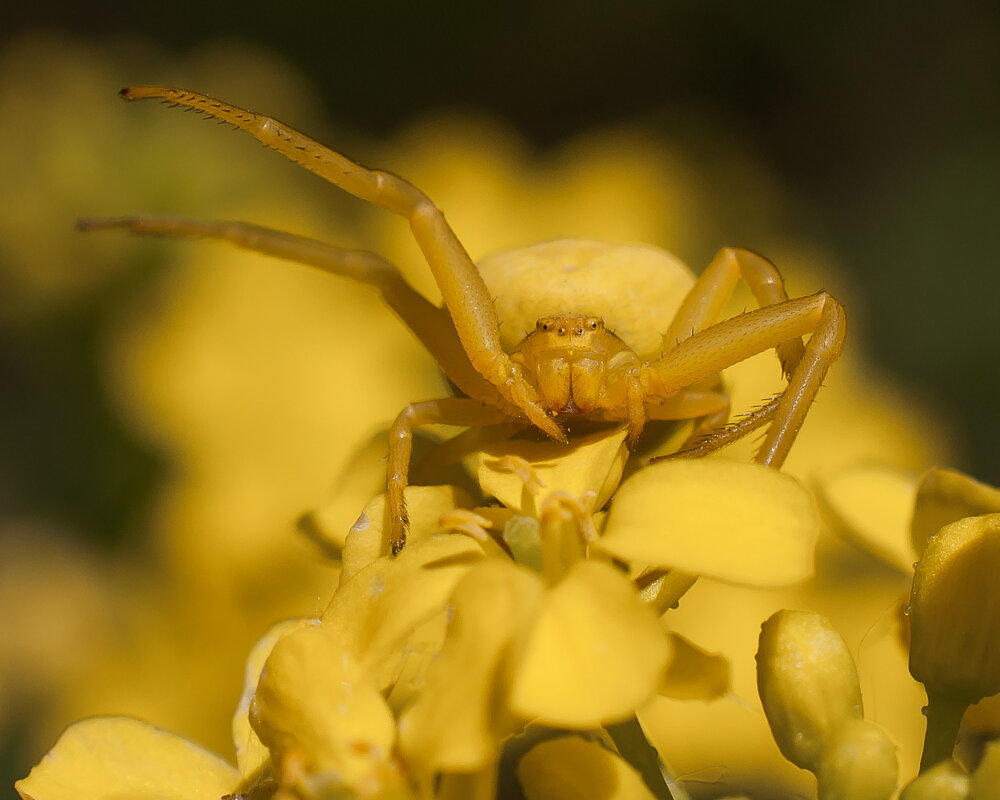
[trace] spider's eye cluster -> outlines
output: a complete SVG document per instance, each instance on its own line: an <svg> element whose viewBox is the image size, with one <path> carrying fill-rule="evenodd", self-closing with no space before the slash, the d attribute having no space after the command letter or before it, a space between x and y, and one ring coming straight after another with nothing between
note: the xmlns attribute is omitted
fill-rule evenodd
<svg viewBox="0 0 1000 800"><path fill-rule="evenodd" d="M554 332L558 335L563 336L570 332L578 336L587 331L595 331L602 330L604 326L603 320L599 317L569 318L556 317L554 318L540 318L536 324L536 331L544 333Z"/></svg>

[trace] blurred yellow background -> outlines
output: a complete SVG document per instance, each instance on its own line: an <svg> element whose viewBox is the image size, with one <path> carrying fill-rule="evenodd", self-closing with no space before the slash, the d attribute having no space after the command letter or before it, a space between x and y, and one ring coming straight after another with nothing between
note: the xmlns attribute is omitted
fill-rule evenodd
<svg viewBox="0 0 1000 800"><path fill-rule="evenodd" d="M673 251L697 271L725 243L758 249L780 264L794 294L827 288L843 300L850 316L849 359L831 374L826 416L799 457L802 474L867 456L915 470L937 459L1000 482L996 300L1000 279L988 242L1000 216L1000 105L988 94L998 78L998 11L973 3L917 12L899 4L806 11L768 2L757 13L716 3L685 9L635 0L607 19L600 4L582 3L572 22L557 2L455 12L448 5L318 4L293 12L219 5L201 9L189 25L132 18L124 10L18 9L0 37L0 343L3 390L0 394L0 755L7 785L27 771L66 723L84 714L138 714L225 754L246 651L270 622L322 608L337 577L295 529L295 517L340 488L345 524L378 489L378 464L363 471L354 459L406 403L446 391L434 364L366 288L212 243L171 243L72 231L77 217L149 212L250 221L386 254L429 296L435 291L404 223L341 194L242 135L151 103L126 105L114 93L127 82L178 83L272 115L372 166L385 167L414 181L441 206L473 256L567 234L654 243ZM906 582L858 554L829 543L839 568L860 571L858 599L869 603L842 632L855 649ZM738 592L725 606L762 619L768 612ZM802 596L815 603L834 570Z"/></svg>

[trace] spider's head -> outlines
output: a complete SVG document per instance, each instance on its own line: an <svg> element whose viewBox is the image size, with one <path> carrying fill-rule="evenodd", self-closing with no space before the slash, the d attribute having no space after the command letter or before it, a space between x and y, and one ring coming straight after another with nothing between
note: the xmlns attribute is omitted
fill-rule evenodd
<svg viewBox="0 0 1000 800"><path fill-rule="evenodd" d="M514 354L514 358L525 367L547 407L558 414L586 414L598 406L604 388L607 364L612 357L627 348L615 335L607 330L602 319L591 315L566 314L539 318L534 329L520 344Z"/></svg>

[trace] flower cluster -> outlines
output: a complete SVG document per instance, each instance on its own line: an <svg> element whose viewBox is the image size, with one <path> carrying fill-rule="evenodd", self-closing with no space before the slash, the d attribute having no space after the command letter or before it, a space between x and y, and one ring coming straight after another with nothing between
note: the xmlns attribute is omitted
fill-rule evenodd
<svg viewBox="0 0 1000 800"><path fill-rule="evenodd" d="M213 779L207 796L226 780L225 793L281 792L288 796L494 797L508 751L520 748L515 768L527 797L550 797L547 788L582 763L624 792L649 792L640 778L665 788L663 781L641 773L646 749L635 746L636 717L656 694L708 699L728 690L727 664L669 630L663 615L701 574L758 586L779 585L809 576L819 519L811 498L793 479L763 467L722 460L661 462L636 473L618 487L626 460L625 431L589 436L569 449L555 443L515 442L475 455L480 483L503 505L478 508L455 506L463 494L454 487L411 487L408 498L413 523L408 544L397 558L385 554L382 498L370 504L343 542L340 585L321 616L283 624L263 638L251 656L245 693L234 723L239 766L237 771L148 727L141 735L170 743L146 754L159 764L163 792L197 795L201 785L181 786L171 764L182 756L187 770L202 761ZM19 788L27 798L46 799L80 767L65 755L86 739L80 758L106 764L117 759L122 735L135 743L135 720L108 717L74 726ZM733 543L743 535L757 543L749 558L732 558ZM602 796L598 780L577 796Z"/></svg>
<svg viewBox="0 0 1000 800"><path fill-rule="evenodd" d="M994 798L1000 785L1000 719L996 620L1000 493L955 472L920 469L949 457L883 383L848 354L825 387L782 474L748 463L753 442L739 442L720 456L640 467L619 429L574 436L571 447L528 439L464 440L432 450L407 493L409 542L397 557L388 556L384 498L367 502L384 476L384 421L410 400L445 391L431 365L361 290L212 248L191 253L153 305L119 320L106 360L118 402L139 434L166 447L175 466L151 516L155 574L125 562L112 592L103 572L88 580L115 643L95 659L77 639L36 659L80 663L75 690L60 689L52 713L63 720L104 709L129 715L90 717L71 726L17 788L30 800L127 797L198 798L633 798L737 795L886 798L907 782L904 797ZM432 193L475 254L558 233L671 242L684 252L709 226L685 200L698 193L681 159L633 132L583 138L537 174L514 142L481 122L482 136L469 137L469 124L439 123L412 132L386 156ZM106 108L73 107L80 124L69 156L84 160L77 179L89 186L101 163L118 158L112 208L96 208L74 194L67 216L139 209L198 185L204 212L237 197L233 218L258 217L351 244L355 228L330 232L324 218L336 218L307 182L293 187L280 172L259 172L237 190L211 166L227 143L211 125L181 151L178 133L141 136L112 97ZM0 217L17 226L19 291L43 305L48 292L71 293L77 285L35 268L34 253L50 270L85 258L107 266L127 261L140 245L53 237L54 221L33 227L17 220L25 204ZM91 53L26 45L24 63L41 64L65 102L104 95L114 72ZM781 387L775 361L768 354L726 372L734 409L749 408ZM82 610L61 570L34 571L32 594L58 597L63 622ZM361 223L396 261L415 264L406 231L377 217ZM326 560L310 558L283 521L319 497L332 474L338 493L304 517L300 526ZM688 429L649 426L643 457L675 451ZM254 70L258 98L272 72L248 56L219 72L221 84ZM191 741L224 747L215 724L232 704L233 764ZM233 670L266 625L297 614L267 631L249 651L241 696ZM149 198L126 177L145 170L153 174ZM803 252L772 232L775 253ZM205 149L205 167L173 168ZM30 158L43 141L10 146ZM407 277L434 296L420 270ZM138 717L166 723L181 734L166 733ZM345 330L367 332L345 349ZM204 57L198 74L226 60ZM18 61L16 74L39 74Z"/></svg>

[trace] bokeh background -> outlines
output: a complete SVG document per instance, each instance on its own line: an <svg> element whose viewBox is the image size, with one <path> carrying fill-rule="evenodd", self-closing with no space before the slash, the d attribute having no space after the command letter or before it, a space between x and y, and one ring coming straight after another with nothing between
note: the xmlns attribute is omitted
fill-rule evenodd
<svg viewBox="0 0 1000 800"><path fill-rule="evenodd" d="M424 287L419 261L396 228L242 137L155 106L126 106L114 92L127 83L178 83L272 114L368 162L412 177L448 210L446 196L484 205L480 221L455 225L476 251L572 232L652 238L698 269L724 243L744 246L806 265L791 289L811 293L818 273L849 307L852 346L896 385L899 415L929 409L934 441L945 440L952 464L995 484L1000 482L1000 265L993 240L1000 227L1000 5L982 0L829 4L778 2L432 2L192 3L182 0L156 12L125 4L20 4L3 12L0 43L0 620L9 651L0 680L0 770L5 787L26 771L72 710L92 714L100 694L67 700L61 687L97 672L107 684L158 685L147 664L170 670L208 664L220 641L232 642L232 670L263 623L320 601L331 574L308 566L304 547L278 557L246 532L289 526L287 509L308 507L346 467L352 448L332 445L340 425L374 437L378 426L335 400L341 394L364 398L372 419L388 420L397 407L441 385L433 371L413 376L394 394L370 377L383 369L403 373L417 350L403 338L356 344L349 338L379 312L376 300L310 276L273 286L265 261L114 237L84 237L70 230L79 215L159 211L211 218L233 216L374 249L382 238ZM504 235L480 233L492 209L517 201L517 181L499 182L477 148L528 185L534 171L579 199L597 185L612 206L640 221L602 225L600 214L561 218L559 191L525 196L525 212L494 216ZM587 178L587 155L616 141L623 171L645 173L633 182ZM269 489L247 463L265 457L291 483L269 511L247 505ZM279 417L291 398L314 397L313 404L253 446L254 407ZM255 395L225 371L242 347L267 366ZM199 536L227 529L227 570L197 551ZM301 377L326 370L323 346L357 351L321 382ZM458 176L433 185L438 151L454 154ZM164 314L188 321L157 338L143 324ZM197 285L194 294L172 295L177 273ZM165 618L163 598L198 601ZM151 633L169 624L175 635L167 651ZM233 696L207 697L203 708L231 708ZM147 571L165 560L173 571L159 583ZM303 325L295 356L281 337ZM272 567L265 582L241 560ZM118 660L94 662L110 641ZM161 713L184 733L199 726ZM237 324L224 322L233 307L247 310ZM163 530L187 531L183 547ZM54 692L59 712L41 712ZM187 359L158 361L179 348ZM205 512L207 496L226 499ZM247 623L233 630L234 608Z"/></svg>

